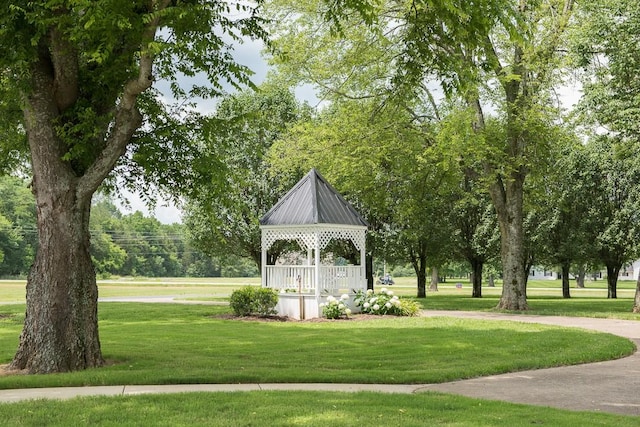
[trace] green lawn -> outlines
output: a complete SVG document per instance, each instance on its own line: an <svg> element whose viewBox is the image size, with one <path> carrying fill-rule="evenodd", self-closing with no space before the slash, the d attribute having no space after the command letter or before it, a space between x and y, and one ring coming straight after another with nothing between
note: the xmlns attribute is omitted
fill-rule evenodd
<svg viewBox="0 0 640 427"><path fill-rule="evenodd" d="M153 295L170 295L185 299L217 300L223 298L228 298L232 291L244 285L260 285L260 278L115 278L111 280L98 280L100 297L146 296ZM562 297L561 284L559 280L533 280L528 285L528 295L530 300L545 297ZM20 303L25 301L25 280L0 280L0 303ZM439 284L439 292L428 291L427 297L443 295L471 297L471 286L468 279L447 279L448 282ZM572 299L589 298L597 298L606 299L607 291L605 279L596 281L588 281L584 289L571 288ZM398 295L416 297L416 279L411 277L393 278L397 282L392 288ZM618 295L620 300L627 300L634 297L635 290L635 281L618 281ZM502 291L499 280L494 288L483 287L482 291L485 298L499 298ZM456 288L457 283L462 285L461 289ZM465 309L462 305L456 309Z"/></svg>
<svg viewBox="0 0 640 427"><path fill-rule="evenodd" d="M633 298L620 297L616 299L611 299L588 296L574 297L567 299L557 296L529 296L528 300L529 310L517 314L524 315L551 315L608 318L635 320L640 319L640 315L631 313L633 305ZM471 298L471 295L440 292L427 294L427 298L419 300L425 309L440 310L493 311L498 304L499 295L486 295L481 298Z"/></svg>
<svg viewBox="0 0 640 427"><path fill-rule="evenodd" d="M603 360L630 354L636 349L630 341L607 334L532 324L440 318L383 318L318 322L261 322L232 320L222 316L230 310L223 306L164 304L100 303L101 349L110 366L70 374L0 376L0 388L121 384L283 382L428 383L528 369ZM449 425L453 426L584 425L637 426L637 418L600 414L589 414L470 399L432 393L413 395L389 395L370 393L254 392L185 394L178 395L80 398L65 402L47 401L0 404L0 417L6 425L225 425L340 426L364 425L395 426ZM565 300L552 294L530 297L531 314L559 314L628 317L632 299L609 300L585 296ZM107 289L116 297L119 291L143 296L162 288L169 295L199 295L203 298L216 298L247 282L182 283L170 282L100 283L101 295ZM453 287L429 294L422 302L427 309L491 310L500 298L487 292L483 299L470 299L468 286L461 291ZM24 304L0 305L0 364L11 361L23 322ZM0 300L16 291L0 282ZM411 295L416 289L400 283L393 290Z"/></svg>
<svg viewBox="0 0 640 427"><path fill-rule="evenodd" d="M289 382L400 383L430 383L512 371L608 359L628 354L635 349L630 341L614 336L579 330L523 323L468 320L452 318L409 318L387 317L370 320L349 320L322 322L263 322L231 320L219 317L229 311L228 307L197 305L118 303L101 303L100 308L100 333L104 357L112 364L104 368L66 374L38 376L0 376L0 388L82 385L204 383ZM0 364L9 362L17 345L23 314L23 306L7 305L0 308Z"/></svg>
<svg viewBox="0 0 640 427"><path fill-rule="evenodd" d="M155 278L122 278L110 280L98 280L99 297L159 296L167 295L176 296L186 299L215 299L228 298L234 290L246 285L260 285L260 278L165 278L161 279ZM0 303L23 303L25 299L25 292L26 280L0 280Z"/></svg>
<svg viewBox="0 0 640 427"><path fill-rule="evenodd" d="M363 393L289 392L260 391L236 393L189 393L185 394L79 398L68 401L41 401L0 404L0 418L4 425L17 426L145 426L189 427L198 426L230 427L247 426L284 427L315 427L320 426L343 427L365 426L386 427L418 427L431 426L470 427L571 426L580 427L593 426L634 427L638 425L638 418L599 413L575 412L480 400L442 394L428 393L411 395Z"/></svg>

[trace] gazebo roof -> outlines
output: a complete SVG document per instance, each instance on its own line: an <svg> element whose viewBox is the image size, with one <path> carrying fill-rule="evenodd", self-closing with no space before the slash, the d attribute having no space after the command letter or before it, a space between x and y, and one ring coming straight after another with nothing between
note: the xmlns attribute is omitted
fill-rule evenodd
<svg viewBox="0 0 640 427"><path fill-rule="evenodd" d="M346 200L322 177L318 171L314 168L304 177L283 197L268 211L260 221L260 225L267 226L298 225L331 224L368 227L368 224Z"/></svg>

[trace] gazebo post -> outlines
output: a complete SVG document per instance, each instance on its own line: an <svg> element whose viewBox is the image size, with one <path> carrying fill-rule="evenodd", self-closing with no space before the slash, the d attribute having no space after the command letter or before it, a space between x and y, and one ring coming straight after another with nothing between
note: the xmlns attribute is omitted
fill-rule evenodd
<svg viewBox="0 0 640 427"><path fill-rule="evenodd" d="M314 272L315 278L314 276L315 286L315 299L317 304L321 303L320 302L320 239L318 233L316 233L315 240L315 265Z"/></svg>
<svg viewBox="0 0 640 427"><path fill-rule="evenodd" d="M267 250L269 250L265 247L264 240L264 232L262 232L261 258L261 285L262 287L266 287L267 280L266 276L267 266Z"/></svg>

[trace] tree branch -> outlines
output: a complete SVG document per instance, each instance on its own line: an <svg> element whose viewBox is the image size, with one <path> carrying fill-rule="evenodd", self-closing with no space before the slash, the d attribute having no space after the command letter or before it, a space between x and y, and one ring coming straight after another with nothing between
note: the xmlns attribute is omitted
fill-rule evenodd
<svg viewBox="0 0 640 427"><path fill-rule="evenodd" d="M575 0L565 0L562 12L562 14L558 17L556 26L551 28L551 34L548 40L542 40L540 52L537 55L540 60L540 71L536 77L536 82L532 85L536 91L540 89L539 88L546 79L547 75L551 72L551 62L554 56L554 53L559 51L559 47L564 38L560 37L566 32L574 6Z"/></svg>
<svg viewBox="0 0 640 427"><path fill-rule="evenodd" d="M140 57L137 77L126 83L119 101L109 134L107 136L105 147L95 161L89 168L78 184L77 197L82 198L91 196L115 166L118 160L124 153L134 133L143 124L143 118L136 105L137 99L141 94L152 86L153 80L153 67L154 57L147 47L155 38L156 32L160 25L160 14L156 13L154 17L147 25L141 37L140 44ZM158 12L165 9L171 4L171 0L152 1L150 7L152 12Z"/></svg>

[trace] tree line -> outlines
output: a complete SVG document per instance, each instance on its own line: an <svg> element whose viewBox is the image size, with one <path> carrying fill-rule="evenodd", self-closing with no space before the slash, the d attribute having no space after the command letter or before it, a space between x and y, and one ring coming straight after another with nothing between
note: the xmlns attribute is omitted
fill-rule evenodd
<svg viewBox="0 0 640 427"><path fill-rule="evenodd" d="M239 277L256 276L259 272L251 261L228 253L210 254L195 247L186 226L180 223L164 224L152 217L145 216L139 211L124 215L107 196L99 196L93 205L90 223L91 239L91 256L97 275L103 279L115 276L176 277ZM15 177L5 176L0 178L0 278L26 278L32 264L38 243L33 195L27 187L27 182Z"/></svg>

